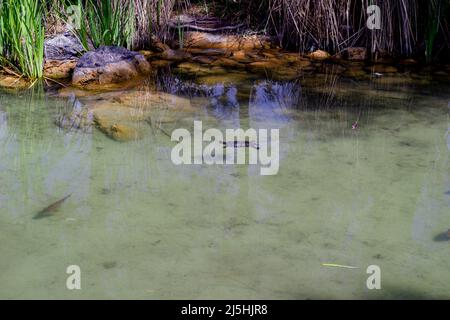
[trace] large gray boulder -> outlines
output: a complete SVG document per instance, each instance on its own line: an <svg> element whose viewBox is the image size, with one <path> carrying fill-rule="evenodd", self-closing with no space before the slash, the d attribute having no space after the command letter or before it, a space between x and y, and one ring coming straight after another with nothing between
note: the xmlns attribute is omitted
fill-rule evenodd
<svg viewBox="0 0 450 320"><path fill-rule="evenodd" d="M44 43L44 51L46 59L63 60L78 58L85 52L84 48L78 38L70 32L66 32L46 39Z"/></svg>
<svg viewBox="0 0 450 320"><path fill-rule="evenodd" d="M87 89L99 89L109 87L109 85L119 84L133 80L150 72L150 64L140 53L134 52L122 47L108 46L102 46L95 50L85 53L79 60L75 68L72 78L72 82L75 86Z"/></svg>
<svg viewBox="0 0 450 320"><path fill-rule="evenodd" d="M78 38L69 32L66 32L46 39L44 43L44 52L45 56L44 69L44 76L54 79L61 79L70 77L81 55L85 52L84 48Z"/></svg>

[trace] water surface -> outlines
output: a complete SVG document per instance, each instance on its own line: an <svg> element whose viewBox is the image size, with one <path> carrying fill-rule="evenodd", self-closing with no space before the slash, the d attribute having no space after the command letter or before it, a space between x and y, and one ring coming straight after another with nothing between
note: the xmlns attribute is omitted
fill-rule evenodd
<svg viewBox="0 0 450 320"><path fill-rule="evenodd" d="M194 120L202 120L205 128L280 128L280 170L276 176L260 176L258 166L241 165L215 166L202 165L174 166L169 158L173 144L167 136L143 124L144 139L125 143L116 142L97 130L64 130L55 125L55 118L74 106L72 98L62 98L36 89L26 92L0 94L0 298L13 299L47 298L204 299L302 299L450 298L450 241L436 237L450 228L450 187L448 157L450 147L448 109L450 89L446 83L424 83L398 76L359 82L328 75L319 75L293 82L283 82L234 74L225 81L221 78L198 81L179 78L176 73L149 80L149 86L190 99L194 110L181 116L175 110L155 113L155 120L171 117L177 121L160 121L165 131L191 126ZM82 272L82 291L66 290L66 267L79 264ZM377 264L382 269L382 290L369 291L366 286L366 267ZM72 195L53 217L37 220L32 219L37 212L68 194ZM359 267L355 269L324 267L324 262ZM81 108L90 97L78 97ZM360 128L351 130L356 121Z"/></svg>

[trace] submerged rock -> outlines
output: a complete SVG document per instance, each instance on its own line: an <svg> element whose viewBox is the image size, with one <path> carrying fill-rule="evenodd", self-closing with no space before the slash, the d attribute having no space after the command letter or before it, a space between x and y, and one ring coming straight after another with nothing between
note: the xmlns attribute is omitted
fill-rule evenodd
<svg viewBox="0 0 450 320"><path fill-rule="evenodd" d="M229 51L228 50L220 49L211 49L193 48L188 48L186 51L194 55L209 56L224 56L229 55Z"/></svg>
<svg viewBox="0 0 450 320"><path fill-rule="evenodd" d="M102 132L112 139L121 142L125 142L143 139L143 133L138 128L138 123L145 120L147 116L143 110L126 107L118 103L107 101L100 101L89 106L92 110L95 126Z"/></svg>
<svg viewBox="0 0 450 320"><path fill-rule="evenodd" d="M199 75L206 75L211 73L211 72L210 68L203 66L202 65L198 63L188 62L183 62L177 66L177 68L180 72L185 73Z"/></svg>
<svg viewBox="0 0 450 320"><path fill-rule="evenodd" d="M159 54L159 58L166 60L175 61L184 61L188 60L192 58L192 56L190 53L183 50L175 50L168 48L168 49Z"/></svg>
<svg viewBox="0 0 450 320"><path fill-rule="evenodd" d="M197 56L192 59L195 62L202 64L207 64L207 65L212 63L217 60L217 58L212 56Z"/></svg>
<svg viewBox="0 0 450 320"><path fill-rule="evenodd" d="M99 130L105 133L107 136L116 141L122 142L126 142L138 140L142 139L143 137L142 133L137 129L131 126L125 124L113 123L103 119L99 119L95 118L95 122Z"/></svg>
<svg viewBox="0 0 450 320"><path fill-rule="evenodd" d="M88 109L84 108L81 109L75 108L72 111L66 114L65 113L60 115L56 118L55 122L60 128L68 130L74 129L81 130L85 132L91 132L91 127L93 123L93 114Z"/></svg>
<svg viewBox="0 0 450 320"><path fill-rule="evenodd" d="M133 91L124 92L116 98L116 101L122 105L128 107L128 109L137 109L143 111L153 110L160 109L165 109L181 111L189 111L187 112L195 111L195 108L192 107L189 99L166 93L162 92L158 92L144 91L135 90Z"/></svg>
<svg viewBox="0 0 450 320"><path fill-rule="evenodd" d="M269 60L253 62L249 64L248 65L249 68L253 70L272 70L277 68L281 66L282 64L282 62L280 60L276 59L271 59Z"/></svg>
<svg viewBox="0 0 450 320"><path fill-rule="evenodd" d="M95 50L88 52L81 57L76 66L72 79L73 85L87 89L100 89L112 84L118 84L135 79L150 72L150 64L140 53L133 52L121 47L107 46L102 46Z"/></svg>
<svg viewBox="0 0 450 320"><path fill-rule="evenodd" d="M248 58L245 50L240 50L238 51L234 51L231 56L232 59L238 62L244 63L249 62L251 62L252 61Z"/></svg>
<svg viewBox="0 0 450 320"><path fill-rule="evenodd" d="M364 70L364 66L365 66L363 62L347 62L342 65L345 69L342 74L343 76L351 78L360 79L368 78L369 74Z"/></svg>
<svg viewBox="0 0 450 320"><path fill-rule="evenodd" d="M112 103L108 101L104 101L89 105L89 107L92 111L95 120L103 120L111 122L136 121L144 121L146 118L146 112L140 108L131 108L118 103Z"/></svg>
<svg viewBox="0 0 450 320"><path fill-rule="evenodd" d="M419 62L417 60L410 58L406 59L404 59L399 61L399 64L405 66L413 66L418 65Z"/></svg>
<svg viewBox="0 0 450 320"><path fill-rule="evenodd" d="M229 72L231 73L217 74L213 74L205 76L199 77L195 80L197 84L211 86L219 84L234 85L240 85L251 80L252 79L252 75L248 73L244 72Z"/></svg>
<svg viewBox="0 0 450 320"><path fill-rule="evenodd" d="M388 73L394 73L398 72L397 68L396 68L393 66L382 64L377 64L366 68L367 71L373 73L381 73L379 74Z"/></svg>
<svg viewBox="0 0 450 320"><path fill-rule="evenodd" d="M227 68L235 68L233 69L239 68L243 68L244 66L244 65L236 61L236 60L224 57L221 57L213 62L212 65L215 66L221 66Z"/></svg>

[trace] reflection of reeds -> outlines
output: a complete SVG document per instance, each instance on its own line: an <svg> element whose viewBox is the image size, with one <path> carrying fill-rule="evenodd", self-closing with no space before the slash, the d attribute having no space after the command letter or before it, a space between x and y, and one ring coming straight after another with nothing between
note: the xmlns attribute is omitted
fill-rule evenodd
<svg viewBox="0 0 450 320"><path fill-rule="evenodd" d="M177 1L173 0L134 0L135 11L136 15L136 31L134 39L134 47L139 48L144 47L151 43L151 38L152 34L156 35L161 39L165 39L169 32L168 23Z"/></svg>
<svg viewBox="0 0 450 320"><path fill-rule="evenodd" d="M433 58L433 52L436 38L438 34L439 28L442 22L442 17L446 10L446 6L448 2L445 0L429 0L428 5L428 18L426 28L426 33L425 42L426 46L425 53L427 62L431 62Z"/></svg>

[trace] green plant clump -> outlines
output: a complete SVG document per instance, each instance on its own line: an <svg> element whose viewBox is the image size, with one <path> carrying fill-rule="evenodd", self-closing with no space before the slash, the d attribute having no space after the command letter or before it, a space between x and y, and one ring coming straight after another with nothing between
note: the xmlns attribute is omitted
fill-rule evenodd
<svg viewBox="0 0 450 320"><path fill-rule="evenodd" d="M133 1L111 0L90 0L84 1L78 0L78 6L80 10L79 26L75 26L75 30L85 48L88 49L90 42L96 48L102 45L109 45L122 46L130 48L132 44L132 40L134 32L134 12Z"/></svg>
<svg viewBox="0 0 450 320"><path fill-rule="evenodd" d="M36 0L0 0L0 56L2 64L7 64L15 68L17 72L31 79L41 78L43 75L44 51L44 30L42 1Z"/></svg>

